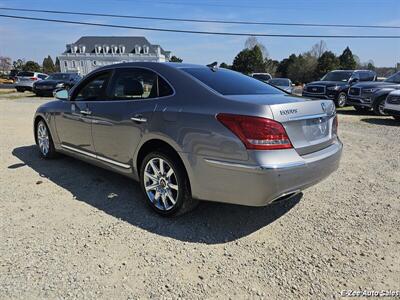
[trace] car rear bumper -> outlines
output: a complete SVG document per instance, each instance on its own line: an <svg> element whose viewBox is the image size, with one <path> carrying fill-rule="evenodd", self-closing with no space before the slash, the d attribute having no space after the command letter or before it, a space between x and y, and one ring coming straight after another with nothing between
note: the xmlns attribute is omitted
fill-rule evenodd
<svg viewBox="0 0 400 300"><path fill-rule="evenodd" d="M264 206L283 196L301 191L321 181L327 177L338 168L342 150L342 144L338 139L335 143L324 149L304 156L299 156L294 149L284 150L288 155L287 160L277 163L275 163L267 157L259 157L260 164L256 165L252 165L239 162L226 161L217 159L201 158L196 159L191 180L193 197L205 200L230 203L253 206ZM260 153L261 156L268 156L272 151ZM193 162L193 158L188 160Z"/></svg>
<svg viewBox="0 0 400 300"><path fill-rule="evenodd" d="M22 82L20 81L18 82L16 82L15 85L16 88L26 88L32 90L33 85L33 81L31 82L27 81L27 82L22 81Z"/></svg>

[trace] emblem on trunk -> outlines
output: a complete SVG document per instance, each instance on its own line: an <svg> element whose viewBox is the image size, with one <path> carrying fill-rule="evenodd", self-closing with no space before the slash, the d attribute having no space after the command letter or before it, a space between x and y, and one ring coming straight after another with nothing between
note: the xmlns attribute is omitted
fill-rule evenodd
<svg viewBox="0 0 400 300"><path fill-rule="evenodd" d="M298 113L298 109L288 109L286 110L280 110L280 114L282 115L286 115Z"/></svg>
<svg viewBox="0 0 400 300"><path fill-rule="evenodd" d="M325 103L321 103L322 110L325 112L327 111L326 104Z"/></svg>

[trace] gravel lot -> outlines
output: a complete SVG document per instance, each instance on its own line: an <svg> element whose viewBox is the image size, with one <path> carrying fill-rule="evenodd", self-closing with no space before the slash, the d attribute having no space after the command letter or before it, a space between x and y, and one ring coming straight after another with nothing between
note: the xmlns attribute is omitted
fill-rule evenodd
<svg viewBox="0 0 400 300"><path fill-rule="evenodd" d="M262 208L254 208L203 202L194 212L176 219L159 218L146 207L138 185L126 178L67 157L46 161L40 159L34 143L32 131L32 117L36 107L47 100L30 97L15 99L0 96L0 299L82 298L125 299L148 298L233 298L295 299L304 298L320 299L339 298L341 290L400 290L400 125L390 118L358 115L350 108L340 112L339 129L345 148L340 169L328 179L293 199Z"/></svg>

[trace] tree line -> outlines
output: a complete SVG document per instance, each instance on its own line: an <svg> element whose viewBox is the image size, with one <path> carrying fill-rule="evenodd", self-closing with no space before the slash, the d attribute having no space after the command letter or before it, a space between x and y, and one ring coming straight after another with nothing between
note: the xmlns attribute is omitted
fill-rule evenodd
<svg viewBox="0 0 400 300"><path fill-rule="evenodd" d="M320 79L324 75L330 71L337 69L346 69L350 70L359 69L367 69L374 70L375 68L372 60L367 63L361 63L358 57L347 47L343 51L339 56L328 50L325 42L321 41L313 46L310 50L298 55L292 53L289 57L279 61L271 59L265 46L254 37L250 37L246 40L244 49L237 54L231 66L221 62L220 67L227 68L246 74L262 72L269 73L274 77L282 77L289 78L294 82L298 84L309 82Z"/></svg>
<svg viewBox="0 0 400 300"><path fill-rule="evenodd" d="M57 57L55 63L49 54L48 56L43 59L42 66L36 62L32 60L25 61L24 59L18 59L13 61L8 57L0 56L0 72L5 73L10 71L13 69L19 71L44 72L43 73L49 74L57 72L60 72L60 63Z"/></svg>

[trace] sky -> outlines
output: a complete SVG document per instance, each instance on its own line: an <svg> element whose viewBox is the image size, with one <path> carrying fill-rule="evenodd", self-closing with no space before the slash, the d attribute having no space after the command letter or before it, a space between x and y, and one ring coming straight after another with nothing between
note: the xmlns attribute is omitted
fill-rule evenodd
<svg viewBox="0 0 400 300"><path fill-rule="evenodd" d="M50 0L33 1L19 0L0 0L0 7L26 8L146 16L178 18L212 19L242 21L305 23L373 25L383 25L400 26L400 0L214 0L70 0L66 1ZM216 61L231 64L236 54L243 49L246 37L242 36L215 36L95 27L67 24L62 24L4 18L0 18L0 56L8 56L15 60L19 58L41 62L48 55L55 57L63 52L66 44L75 42L81 36L89 35L126 36L145 36L152 44L159 44L165 49L189 63L205 64ZM0 10L0 14L4 14L90 22L136 26L213 31L249 32L275 34L375 35L400 35L400 29L319 28L247 25L189 23L128 19L116 19L104 17L94 17L15 12ZM339 55L347 45L364 63L372 59L377 67L392 67L400 61L400 39L379 40L375 39L324 39L329 49ZM308 50L321 39L317 38L283 38L261 37L257 39L265 45L271 59L281 60L293 53L299 54Z"/></svg>

